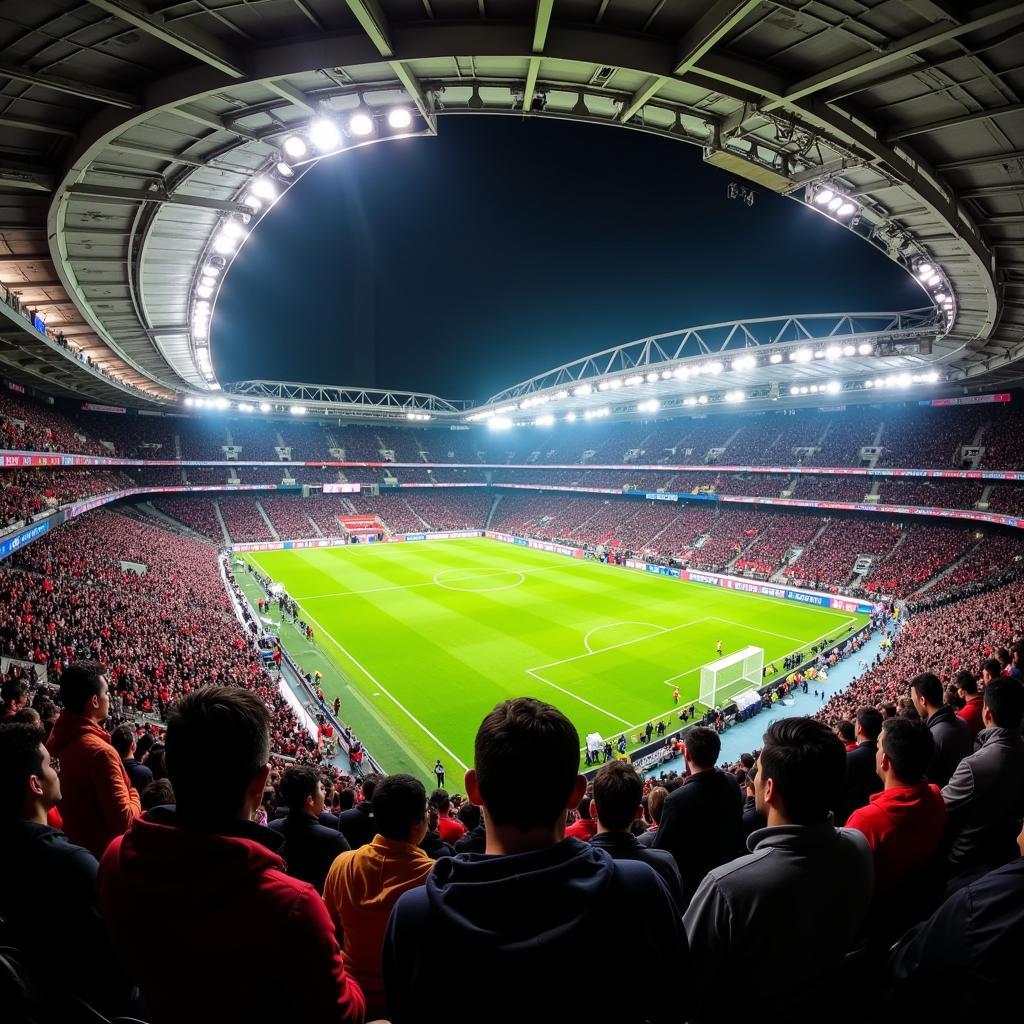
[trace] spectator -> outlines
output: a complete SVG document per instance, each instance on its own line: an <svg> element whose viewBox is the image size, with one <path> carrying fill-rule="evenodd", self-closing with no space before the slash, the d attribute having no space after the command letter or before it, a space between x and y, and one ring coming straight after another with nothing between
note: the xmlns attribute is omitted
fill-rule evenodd
<svg viewBox="0 0 1024 1024"><path fill-rule="evenodd" d="M911 681L911 697L918 713L926 722L932 733L936 748L933 761L928 771L928 779L941 787L946 785L961 760L972 752L973 740L968 724L957 717L949 706L943 704L942 682L933 673L927 672L915 676Z"/></svg>
<svg viewBox="0 0 1024 1024"><path fill-rule="evenodd" d="M964 703L962 708L957 712L957 716L969 725L973 739L977 737L983 726L982 719L983 699L976 680L971 672L961 671L957 673L955 683L958 694Z"/></svg>
<svg viewBox="0 0 1024 1024"><path fill-rule="evenodd" d="M4 679L0 687L0 722L13 720L17 713L29 705L29 685L25 679L12 676Z"/></svg>
<svg viewBox="0 0 1024 1024"><path fill-rule="evenodd" d="M1004 674L1018 679L1022 679L1022 660L1024 660L1024 642L1017 642L1010 648L1010 659L1009 663L1004 670Z"/></svg>
<svg viewBox="0 0 1024 1024"><path fill-rule="evenodd" d="M593 797L592 787L588 786L576 807L577 820L568 826L565 830L565 837L574 838L587 842L597 834L597 824L592 815L591 808Z"/></svg>
<svg viewBox="0 0 1024 1024"><path fill-rule="evenodd" d="M568 808L578 805L587 783L578 773L580 741L575 728L558 709L526 697L502 703L485 718L476 736L474 767L466 776L468 798L482 807L487 837L486 856L462 855L437 863L424 888L404 893L391 915L384 951L384 976L392 1024L449 1016L447 1009L424 1014L424 1007L437 1006L437 980L445 976L448 964L458 965L460 1003L489 1022L536 1019L539 1002L564 989L566 978L601 978L600 1012L618 1023L677 1021L680 1014L675 986L655 985L638 1000L635 985L640 976L671 977L678 986L689 983L685 938L663 883L647 864L613 860L602 851L563 835ZM596 934L627 920L633 923L628 942L589 942ZM522 764L544 765L531 786L522 783Z"/></svg>
<svg viewBox="0 0 1024 1024"><path fill-rule="evenodd" d="M745 842L754 831L767 827L767 820L763 813L757 810L755 783L757 772L756 763L746 774L744 785L744 800L742 816L742 835Z"/></svg>
<svg viewBox="0 0 1024 1024"><path fill-rule="evenodd" d="M871 849L860 832L835 828L829 808L834 806L844 779L845 759L842 742L823 724L803 717L772 722L765 734L755 784L757 807L766 817L768 827L753 833L748 840L749 854L709 872L683 916L695 963L696 999L690 1020L754 1020L763 1022L821 1016L821 1005L809 1006L819 986L833 972L853 944L867 911L873 884ZM775 972L770 985L736 984L735 965L757 962L767 948L800 950L800 972Z"/></svg>
<svg viewBox="0 0 1024 1024"><path fill-rule="evenodd" d="M680 869L685 900L692 898L701 881L710 870L733 859L742 851L742 819L743 797L736 779L732 774L716 770L715 766L721 747L720 736L712 729L697 725L686 734L684 756L688 773L683 784L666 799L654 849L670 851Z"/></svg>
<svg viewBox="0 0 1024 1024"><path fill-rule="evenodd" d="M98 662L80 661L65 668L60 677L60 691L63 709L46 744L51 754L61 762L63 774L62 797L59 807L66 833L71 841L88 849L99 859L111 840L123 834L141 810L138 792L132 788L127 773L101 724L107 719L109 707L109 690L105 670Z"/></svg>
<svg viewBox="0 0 1024 1024"><path fill-rule="evenodd" d="M941 843L946 819L945 807L938 787L927 782L925 774L934 753L934 740L924 722L895 718L884 721L876 758L878 774L884 785L883 790L871 796L868 805L855 809L845 827L864 833L873 852L875 872L875 895L873 905L876 918L884 914L887 930L897 931L911 919L910 914L933 894L926 878L927 870Z"/></svg>
<svg viewBox="0 0 1024 1024"><path fill-rule="evenodd" d="M854 724L848 719L845 718L838 721L834 728L836 734L844 744L847 754L857 748L857 743Z"/></svg>
<svg viewBox="0 0 1024 1024"><path fill-rule="evenodd" d="M443 843L450 845L463 836L466 830L462 823L451 815L451 801L448 793L443 789L437 789L431 794L430 803L437 811L438 817L437 830Z"/></svg>
<svg viewBox="0 0 1024 1024"><path fill-rule="evenodd" d="M880 711L872 706L864 706L857 710L855 728L856 748L846 753L846 774L836 813L836 821L845 821L854 810L867 804L870 797L882 789L882 782L876 770L877 742L883 719Z"/></svg>
<svg viewBox="0 0 1024 1024"><path fill-rule="evenodd" d="M323 888L327 873L337 856L351 848L343 835L338 830L321 825L319 819L324 807L324 786L319 771L311 765L292 765L285 771L280 784L280 795L288 810L287 815L270 822L269 827L286 838L282 852L289 874L310 884L320 892Z"/></svg>
<svg viewBox="0 0 1024 1024"><path fill-rule="evenodd" d="M170 711L166 736L169 775L177 798L176 808L157 807L111 844L101 862L99 877L100 904L118 956L141 987L154 1024L177 1024L197 1015L213 1020L335 1022L364 1020L363 994L347 972L324 903L311 885L288 876L277 850L284 843L280 835L249 820L260 805L269 771L270 714L256 694L239 687L205 687L187 695ZM298 982L286 985L246 983L265 954L268 934L279 945L274 972ZM139 909L151 905L160 905L160 956L138 939Z"/></svg>
<svg viewBox="0 0 1024 1024"><path fill-rule="evenodd" d="M987 869L1005 864L1013 856L1016 827L1024 809L1024 741L1021 737L1021 725L1024 718L1024 684L1010 677L999 676L986 686L984 693L983 728L978 737L979 749L962 760L942 793L948 815L947 840L949 844L947 862L950 875L958 875L970 870Z"/></svg>
<svg viewBox="0 0 1024 1024"><path fill-rule="evenodd" d="M0 872L7 883L0 887L0 911L6 923L4 942L22 949L30 965L46 977L48 986L63 998L74 992L110 1012L124 1009L129 987L113 964L112 952L101 922L96 900L97 860L88 850L71 844L63 833L47 824L47 815L61 799L60 765L45 749L42 729L23 724L0 724Z"/></svg>
<svg viewBox="0 0 1024 1024"><path fill-rule="evenodd" d="M663 786L654 786L647 795L647 814L650 824L646 831L638 837L638 841L642 847L649 848L655 843L661 820L665 801L669 794L667 789Z"/></svg>
<svg viewBox="0 0 1024 1024"><path fill-rule="evenodd" d="M986 687L995 679L1003 675L1003 664L998 658L994 657L985 659L981 664L982 688Z"/></svg>
<svg viewBox="0 0 1024 1024"><path fill-rule="evenodd" d="M1019 857L956 891L925 921L906 934L894 949L888 965L894 982L892 1019L946 1021L972 1024L979 1019L979 1008L989 1004L996 995L1012 996L1019 988L1021 946L1024 941L1024 829L1017 838Z"/></svg>
<svg viewBox="0 0 1024 1024"><path fill-rule="evenodd" d="M648 864L662 879L680 913L684 907L681 876L672 855L666 851L643 847L629 829L642 812L642 796L643 784L636 770L626 762L614 761L602 766L594 778L592 817L597 823L597 834L589 841L591 845L605 851L615 860L633 860Z"/></svg>
<svg viewBox="0 0 1024 1024"><path fill-rule="evenodd" d="M468 831L454 843L454 849L456 853L484 853L486 845L486 834L482 814L478 806L467 800L463 802L459 810L459 818Z"/></svg>
<svg viewBox="0 0 1024 1024"><path fill-rule="evenodd" d="M175 804L175 799L173 789L168 779L159 779L149 784L140 795L141 806L143 813L157 807Z"/></svg>
<svg viewBox="0 0 1024 1024"><path fill-rule="evenodd" d="M400 774L387 777L375 788L373 798L374 818L378 831L371 843L337 857L327 875L323 897L341 943L346 964L366 996L368 1018L386 1017L387 1011L381 967L382 947L389 917L398 898L409 889L421 886L435 864L419 846L427 830L426 793L422 783L412 776Z"/></svg>
<svg viewBox="0 0 1024 1024"><path fill-rule="evenodd" d="M376 833L376 824L373 817L372 800L376 785L381 781L381 777L375 774L369 774L363 778L361 785L362 797L351 809L343 811L339 816L339 830L346 839L351 849L355 850L371 841Z"/></svg>
<svg viewBox="0 0 1024 1024"><path fill-rule="evenodd" d="M149 767L140 763L135 757L136 747L136 738L134 730L128 725L120 725L111 732L110 742L120 757L132 787L141 794L153 780L153 774Z"/></svg>
<svg viewBox="0 0 1024 1024"><path fill-rule="evenodd" d="M424 850L433 860L448 856L454 856L455 851L452 846L442 840L439 831L439 816L437 808L428 802L428 826L426 834L420 844L420 848Z"/></svg>

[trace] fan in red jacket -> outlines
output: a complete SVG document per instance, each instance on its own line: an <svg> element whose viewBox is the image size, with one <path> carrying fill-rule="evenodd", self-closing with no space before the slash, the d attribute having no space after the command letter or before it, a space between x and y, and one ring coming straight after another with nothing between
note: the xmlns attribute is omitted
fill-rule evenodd
<svg viewBox="0 0 1024 1024"><path fill-rule="evenodd" d="M206 687L180 700L170 714L166 735L166 764L178 806L157 808L135 822L128 834L112 842L101 862L98 885L101 910L116 951L128 973L140 985L154 1024L180 1024L191 1019L244 1021L248 1024L294 1021L306 1024L362 1024L366 1007L362 991L346 970L324 902L312 886L287 875L279 850L285 838L249 820L259 806L269 771L269 713L258 696L240 687ZM161 906L159 950L138 941L139 908L155 904ZM264 972L272 961L273 980Z"/></svg>
<svg viewBox="0 0 1024 1024"><path fill-rule="evenodd" d="M878 774L884 785L882 792L871 795L868 804L855 810L846 822L846 827L857 829L866 836L874 856L876 901L898 889L931 861L942 839L946 815L943 799L937 786L927 783L925 774L934 752L934 740L924 722L904 718L884 719L876 756Z"/></svg>

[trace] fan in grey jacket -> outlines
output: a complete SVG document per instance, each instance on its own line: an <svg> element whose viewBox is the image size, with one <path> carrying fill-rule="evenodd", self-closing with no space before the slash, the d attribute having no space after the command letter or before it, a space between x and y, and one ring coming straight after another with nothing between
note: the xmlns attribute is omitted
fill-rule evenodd
<svg viewBox="0 0 1024 1024"><path fill-rule="evenodd" d="M845 773L845 751L842 742L823 724L803 717L775 721L765 734L754 788L758 811L766 814L768 827L753 832L746 843L750 853L708 872L683 916L694 966L696 1000L691 1012L691 1021L754 1020L761 1023L821 1018L820 988L852 947L867 912L873 889L872 852L861 832L835 828L829 809L839 796ZM736 964L758 962L771 949L799 949L800 972L774 972L771 985L736 985Z"/></svg>
<svg viewBox="0 0 1024 1024"><path fill-rule="evenodd" d="M993 680L984 691L983 728L978 737L978 750L962 760L942 792L948 815L946 863L950 875L1000 866L1013 859L1017 853L1015 840L1018 822L1024 810L1024 741L1021 737L1021 722L1024 717L1024 684L1012 677L1002 676Z"/></svg>

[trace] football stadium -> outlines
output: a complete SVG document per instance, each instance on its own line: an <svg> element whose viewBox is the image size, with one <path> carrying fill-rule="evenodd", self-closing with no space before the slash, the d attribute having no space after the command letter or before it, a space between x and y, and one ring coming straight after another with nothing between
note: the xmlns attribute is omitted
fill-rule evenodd
<svg viewBox="0 0 1024 1024"><path fill-rule="evenodd" d="M749 0L0 0L0 871L0 1019L11 1024L558 1022L604 1017L634 1023L978 1021L1013 1003L1024 932L1024 278L1024 3Z"/></svg>

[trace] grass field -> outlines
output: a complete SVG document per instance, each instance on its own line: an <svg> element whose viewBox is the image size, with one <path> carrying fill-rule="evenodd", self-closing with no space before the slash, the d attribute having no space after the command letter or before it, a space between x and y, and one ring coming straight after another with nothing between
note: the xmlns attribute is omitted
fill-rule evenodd
<svg viewBox="0 0 1024 1024"><path fill-rule="evenodd" d="M535 696L562 708L583 735L598 732L607 737L634 736L645 723L673 713L672 688L679 686L681 705L697 700L700 666L716 659L715 642L721 639L726 655L750 644L765 648L765 664L811 643L841 635L867 617L620 569L482 538L389 545L265 552L247 556L297 600L315 633L316 646L341 672L325 675L325 694L342 697L342 718L355 723L367 711L380 727L371 750L389 771L411 765L426 777L439 756L454 780L472 760L473 739L481 718L498 702L512 696Z"/></svg>

